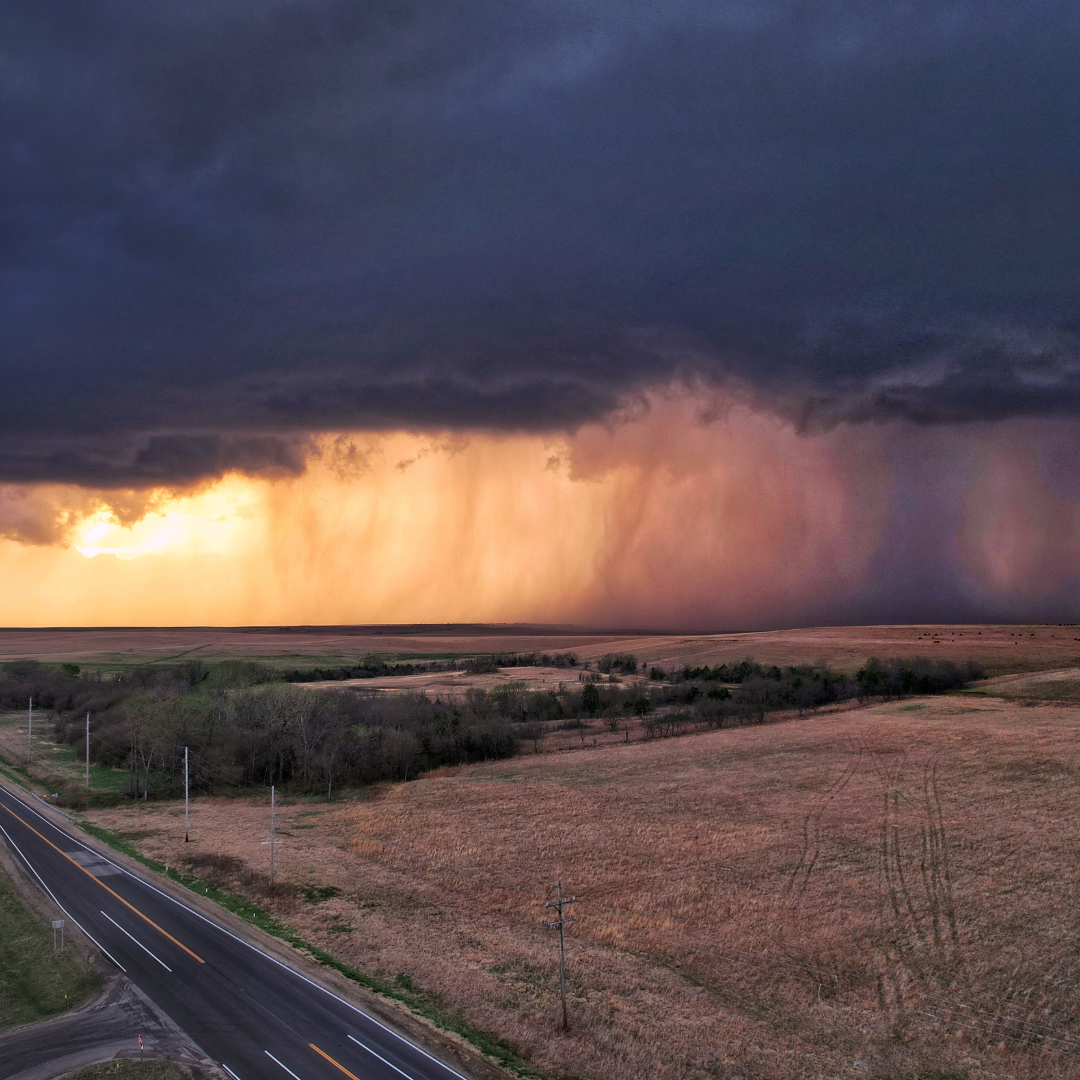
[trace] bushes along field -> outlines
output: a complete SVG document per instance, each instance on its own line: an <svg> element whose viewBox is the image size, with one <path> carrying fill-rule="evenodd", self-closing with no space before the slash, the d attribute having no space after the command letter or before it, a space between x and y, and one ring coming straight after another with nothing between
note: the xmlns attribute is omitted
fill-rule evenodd
<svg viewBox="0 0 1080 1080"><path fill-rule="evenodd" d="M184 747L189 748L192 789L210 792L272 784L297 792L332 794L334 788L413 778L434 768L513 756L521 739L536 742L552 725L573 726L580 717L602 718L614 731L625 717L642 717L646 737L668 736L692 729L730 727L763 722L769 714L788 711L804 712L851 699L885 699L953 690L982 675L976 664L923 659L870 661L853 676L835 673L823 666L764 666L751 660L665 673L654 667L648 680L633 678L638 662L628 654L610 654L597 661L597 671L580 670L578 680L555 691L533 691L521 683L507 683L490 690L472 688L449 702L421 694L310 689L292 684L268 666L242 661L151 666L124 670L109 678L70 665L49 666L27 660L6 665L0 680L0 705L24 709L32 696L38 708L52 711L56 737L85 754L85 714L91 713L90 756L94 764L127 770L126 795L175 795L182 786ZM518 660L552 659L528 654Z"/></svg>

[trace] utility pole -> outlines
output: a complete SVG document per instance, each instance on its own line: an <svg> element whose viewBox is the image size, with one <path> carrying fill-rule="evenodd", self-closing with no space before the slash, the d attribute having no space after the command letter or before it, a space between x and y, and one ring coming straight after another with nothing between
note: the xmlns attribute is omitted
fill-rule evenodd
<svg viewBox="0 0 1080 1080"><path fill-rule="evenodd" d="M557 885L557 901L545 903L545 908L556 908L558 919L544 923L548 928L557 928L559 936L560 976L560 989L562 1008L562 1031L568 1031L568 1020L566 999L565 974L564 926L577 920L571 916L564 916L564 907L576 902L576 897L564 898L561 893L561 880Z"/></svg>
<svg viewBox="0 0 1080 1080"><path fill-rule="evenodd" d="M275 788L272 784L271 789L271 815L270 840L262 842L263 845L269 844L271 848L270 857L270 886L272 891L275 884L275 848L277 844L282 842L275 839L276 820L275 815Z"/></svg>
<svg viewBox="0 0 1080 1080"><path fill-rule="evenodd" d="M184 771L185 783L185 843L189 842L189 778L188 755L188 747L185 745Z"/></svg>
<svg viewBox="0 0 1080 1080"><path fill-rule="evenodd" d="M29 703L28 739L28 754L27 761L29 764L31 760L32 744L32 722L33 700L30 696Z"/></svg>
<svg viewBox="0 0 1080 1080"><path fill-rule="evenodd" d="M90 790L90 713L87 711L86 718L86 788L88 794Z"/></svg>

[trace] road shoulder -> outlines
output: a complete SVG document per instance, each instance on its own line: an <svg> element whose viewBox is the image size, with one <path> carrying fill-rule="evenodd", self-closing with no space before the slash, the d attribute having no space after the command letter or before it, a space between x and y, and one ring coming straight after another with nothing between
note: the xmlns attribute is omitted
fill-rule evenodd
<svg viewBox="0 0 1080 1080"><path fill-rule="evenodd" d="M71 819L43 802L33 800L32 809L58 827L75 835L85 846L111 860L259 951L311 982L337 996L449 1066L478 1080L506 1080L510 1074L482 1054L464 1039L409 1011L403 1004L364 989L341 974L319 963L291 945L264 932L210 900L175 882L82 829L77 819ZM26 802L27 794L0 775L0 787Z"/></svg>

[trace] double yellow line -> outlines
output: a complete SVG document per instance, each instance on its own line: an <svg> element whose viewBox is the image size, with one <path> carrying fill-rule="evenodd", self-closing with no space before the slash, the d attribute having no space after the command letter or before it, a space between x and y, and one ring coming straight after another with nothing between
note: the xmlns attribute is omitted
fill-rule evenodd
<svg viewBox="0 0 1080 1080"><path fill-rule="evenodd" d="M113 897L199 963L204 964L204 960L142 912L106 885L88 869L80 864L8 807L5 803L0 802L0 806L31 832L70 862L74 866L83 872Z"/></svg>

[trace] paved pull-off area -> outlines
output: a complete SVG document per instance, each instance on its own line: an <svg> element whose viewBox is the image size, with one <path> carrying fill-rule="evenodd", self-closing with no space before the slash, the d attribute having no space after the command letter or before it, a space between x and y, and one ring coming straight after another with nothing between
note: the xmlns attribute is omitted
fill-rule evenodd
<svg viewBox="0 0 1080 1080"><path fill-rule="evenodd" d="M43 1080L118 1056L133 1057L138 1055L138 1037L142 1038L145 1052L152 1057L164 1057L197 1066L213 1065L199 1048L125 976L120 974L98 998L83 1009L0 1036L0 1074L7 1080Z"/></svg>
<svg viewBox="0 0 1080 1080"><path fill-rule="evenodd" d="M14 1034L0 1043L0 1078L40 1076L41 1048L55 1059L80 1053L80 1024L115 1023L127 1011L133 1023L156 1024L155 1038L185 1041L157 1011L165 1014L199 1050L236 1080L432 1080L463 1080L462 1075L365 1013L120 865L92 850L5 789L0 789L0 833L12 852L126 978L86 1011Z"/></svg>

